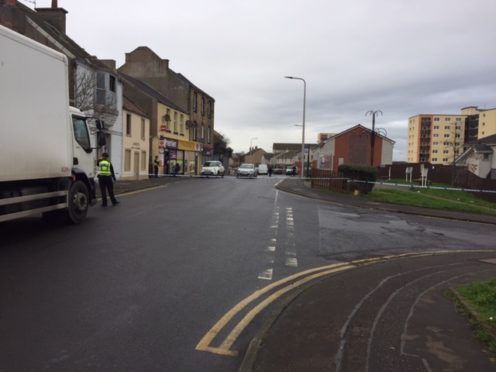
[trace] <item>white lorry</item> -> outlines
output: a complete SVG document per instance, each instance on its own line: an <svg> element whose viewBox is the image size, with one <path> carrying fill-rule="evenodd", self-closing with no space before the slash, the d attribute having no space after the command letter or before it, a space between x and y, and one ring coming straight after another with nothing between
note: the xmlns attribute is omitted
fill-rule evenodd
<svg viewBox="0 0 496 372"><path fill-rule="evenodd" d="M95 188L93 180L96 167L95 154L91 146L90 135L85 116L77 109L69 107L68 68L68 60L64 55L0 25L0 222L40 213L46 216L67 216L70 222L79 223L86 217L89 205L95 203Z"/></svg>

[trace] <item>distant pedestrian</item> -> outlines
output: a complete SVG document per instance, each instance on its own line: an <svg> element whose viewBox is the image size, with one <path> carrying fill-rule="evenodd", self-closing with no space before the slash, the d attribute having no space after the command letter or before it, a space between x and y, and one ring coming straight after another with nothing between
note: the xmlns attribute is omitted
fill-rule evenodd
<svg viewBox="0 0 496 372"><path fill-rule="evenodd" d="M157 178L158 178L158 174L159 166L160 162L159 161L158 156L155 156L153 165L154 173L154 177Z"/></svg>
<svg viewBox="0 0 496 372"><path fill-rule="evenodd" d="M174 177L178 174L180 170L180 166L179 163L175 162L177 163L173 166L173 175Z"/></svg>
<svg viewBox="0 0 496 372"><path fill-rule="evenodd" d="M268 170L268 174L270 178L272 175L273 170L271 166L269 166Z"/></svg>
<svg viewBox="0 0 496 372"><path fill-rule="evenodd" d="M101 194L102 200L102 207L107 207L107 190L111 201L113 206L119 204L114 195L113 183L116 179L113 167L111 163L108 159L109 157L108 153L102 153L102 159L98 163L99 170L98 171L98 179L100 187Z"/></svg>
<svg viewBox="0 0 496 372"><path fill-rule="evenodd" d="M296 166L293 166L292 169L292 176L295 176L296 174Z"/></svg>

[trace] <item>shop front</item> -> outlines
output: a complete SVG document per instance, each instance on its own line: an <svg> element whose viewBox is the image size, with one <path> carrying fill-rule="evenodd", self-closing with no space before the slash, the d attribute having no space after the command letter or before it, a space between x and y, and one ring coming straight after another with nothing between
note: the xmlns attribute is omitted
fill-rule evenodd
<svg viewBox="0 0 496 372"><path fill-rule="evenodd" d="M176 174L198 175L200 171L203 159L202 154L202 144L195 142L183 140L172 139L161 136L159 142L159 157L160 163L163 168L163 173L171 175Z"/></svg>
<svg viewBox="0 0 496 372"><path fill-rule="evenodd" d="M203 159L201 155L202 151L202 144L196 142L183 140L179 140L178 146L178 150L182 152L183 160L182 168L183 174L194 175L198 175L201 170L202 161Z"/></svg>

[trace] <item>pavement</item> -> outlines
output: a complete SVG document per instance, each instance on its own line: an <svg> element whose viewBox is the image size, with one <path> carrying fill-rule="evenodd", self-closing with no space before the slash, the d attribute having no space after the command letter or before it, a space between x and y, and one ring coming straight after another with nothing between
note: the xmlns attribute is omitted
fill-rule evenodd
<svg viewBox="0 0 496 372"><path fill-rule="evenodd" d="M496 371L496 355L474 336L474 326L489 322L471 312L472 325L446 293L457 298L457 292L448 290L464 283L496 278L496 244L494 250L441 251L374 258L336 264L337 269L308 281L293 290L265 312L264 323L249 345L239 370L243 372L302 371L363 371L372 372L403 371ZM359 197L313 189L300 179L286 178L275 187L283 191L340 205L480 223L496 224L496 217L491 216L371 202ZM115 186L116 195L150 187L158 187L190 177L166 177L139 181L118 181Z"/></svg>

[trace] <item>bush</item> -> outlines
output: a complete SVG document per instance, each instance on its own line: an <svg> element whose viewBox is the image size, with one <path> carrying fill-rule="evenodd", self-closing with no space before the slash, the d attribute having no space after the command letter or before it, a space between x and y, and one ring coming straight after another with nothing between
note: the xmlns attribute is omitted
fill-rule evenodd
<svg viewBox="0 0 496 372"><path fill-rule="evenodd" d="M369 193L373 188L374 184L369 182L375 182L377 178L377 170L375 167L359 165L348 165L344 164L339 166L339 170L343 175L343 176L351 179L352 181L348 183L348 190L352 192L356 190L363 193ZM359 182L352 182L357 181Z"/></svg>

